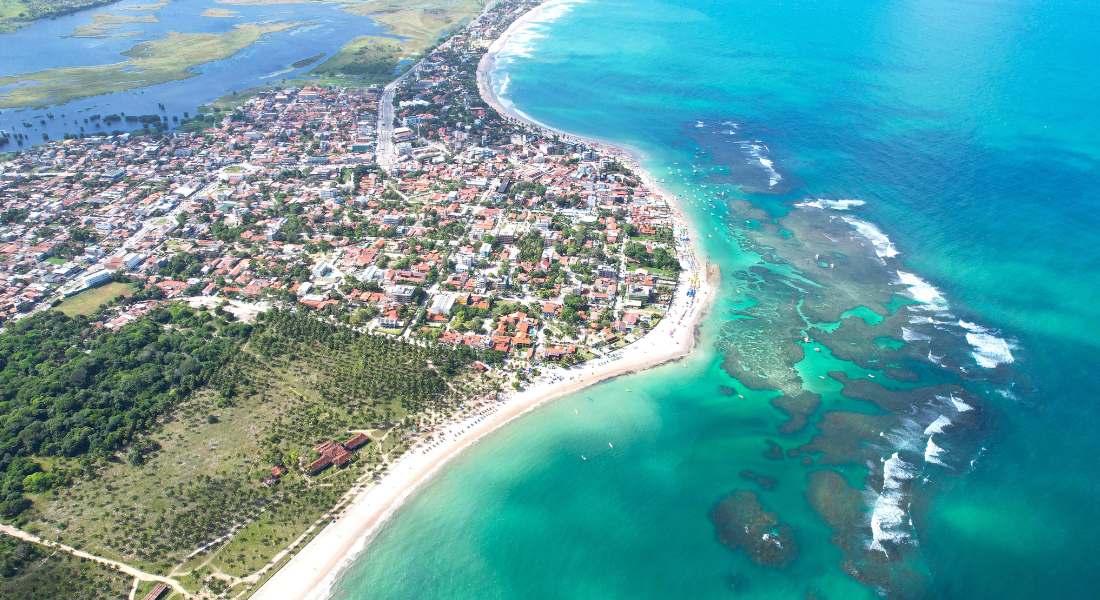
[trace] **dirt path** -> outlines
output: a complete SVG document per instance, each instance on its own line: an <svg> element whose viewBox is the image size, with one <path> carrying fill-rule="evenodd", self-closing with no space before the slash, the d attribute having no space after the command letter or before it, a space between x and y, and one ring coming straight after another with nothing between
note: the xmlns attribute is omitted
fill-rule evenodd
<svg viewBox="0 0 1100 600"><path fill-rule="evenodd" d="M7 525L0 525L0 533L1 533L50 548L63 551L79 558L87 559L112 568L134 577L138 580L159 582L168 585L189 600L195 597L187 592L177 580L144 572L124 563L93 555L66 545L42 539L37 536Z"/></svg>

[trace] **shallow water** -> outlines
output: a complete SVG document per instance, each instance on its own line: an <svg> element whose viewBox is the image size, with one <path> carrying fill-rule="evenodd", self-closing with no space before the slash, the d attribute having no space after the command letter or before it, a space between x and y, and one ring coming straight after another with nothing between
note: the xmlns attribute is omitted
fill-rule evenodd
<svg viewBox="0 0 1100 600"><path fill-rule="evenodd" d="M0 129L28 135L24 148L42 142L41 133L46 133L53 139L61 139L65 133L78 134L82 125L90 132L95 130L82 119L93 114L113 114L183 116L184 111L194 116L196 107L237 91L287 80L287 85L305 85L309 80L296 78L320 62L294 69L293 63L323 53L329 58L358 35L384 35L383 28L370 19L341 10L337 4L318 2L246 6L220 4L215 0L176 0L158 10L130 11L128 7L154 5L154 0L127 0L62 17L42 20L10 34L0 35L0 77L31 73L57 68L111 64L129 60L120 54L141 43L163 39L167 32L200 33L223 33L232 30L235 24L267 22L295 22L303 25L269 35L231 57L192 68L197 77L83 99L41 109L0 109ZM77 28L93 24L92 15L101 11L123 16L155 15L159 23L126 23L107 34L145 32L127 37L85 38L70 37ZM228 9L240 14L231 18L200 17L208 9ZM141 127L124 121L110 127L125 130ZM7 152L17 147L13 142L2 149Z"/></svg>
<svg viewBox="0 0 1100 600"><path fill-rule="evenodd" d="M1100 40L1090 34L1100 23L1100 9L1090 3L986 2L615 2L598 0L559 8L516 38L500 59L494 85L525 114L561 129L631 145L644 153L648 169L682 197L707 252L723 269L722 293L702 329L702 348L689 361L611 382L545 407L471 448L403 508L336 585L336 598L533 598L744 597L776 598L1033 598L1095 595L1098 484L1096 303L1100 298L1100 118L1090 106L1100 89ZM769 523L789 526L797 554L721 532L732 520L751 529Z"/></svg>

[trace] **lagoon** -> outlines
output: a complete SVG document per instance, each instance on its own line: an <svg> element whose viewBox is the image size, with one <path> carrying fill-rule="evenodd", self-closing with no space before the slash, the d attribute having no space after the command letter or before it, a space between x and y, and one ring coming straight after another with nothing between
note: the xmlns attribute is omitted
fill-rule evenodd
<svg viewBox="0 0 1100 600"><path fill-rule="evenodd" d="M0 110L0 130L27 134L29 144L41 143L42 132L58 140L66 133L79 134L84 117L94 114L154 114L183 117L184 112L194 115L197 107L237 91L288 81L287 85L301 85L309 80L296 78L317 64L294 64L321 54L330 57L354 38L363 35L384 35L384 28L371 19L340 10L340 4L321 2L277 4L220 4L215 0L177 0L158 7L146 0L123 0L122 2L53 19L44 19L10 34L0 35L0 78L61 68L103 65L127 61L121 54L139 43L160 41L173 31L188 33L225 33L233 30L235 25L260 22L301 23L295 27L262 36L260 40L227 58L193 67L197 77L76 100L46 108L12 108ZM157 21L119 23L119 29L106 30L109 37L71 37L76 29L94 24L93 14L108 13L130 17L152 15ZM208 10L232 10L233 16L201 16ZM120 122L119 129L133 129Z"/></svg>

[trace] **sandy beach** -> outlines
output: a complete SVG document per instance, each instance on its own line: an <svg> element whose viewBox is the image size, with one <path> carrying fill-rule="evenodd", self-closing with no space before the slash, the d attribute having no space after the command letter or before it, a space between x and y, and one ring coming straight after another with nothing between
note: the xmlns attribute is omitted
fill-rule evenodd
<svg viewBox="0 0 1100 600"><path fill-rule="evenodd" d="M491 77L496 65L497 57L508 41L518 30L531 21L541 16L547 11L559 5L572 3L577 0L549 0L521 16L510 24L503 34L491 44L489 48L479 61L476 77L479 90L481 97L500 114L573 139L583 139L572 134L536 121L529 116L504 105L497 96L491 85Z"/></svg>
<svg viewBox="0 0 1100 600"><path fill-rule="evenodd" d="M384 523L417 488L442 468L452 458L491 432L545 403L615 377L651 368L689 355L696 344L696 329L716 291L719 275L717 267L706 263L692 243L679 242L678 251L684 268L670 309L650 333L628 346L569 369L544 365L542 376L530 385L463 419L439 426L430 446L418 445L397 460L382 479L363 490L348 504L339 518L325 527L251 597L264 600L319 600L326 597L339 574L354 560ZM479 64L478 83L483 98L503 114L543 127L505 108L495 96L489 84L489 75L498 52L517 29L549 7L570 0L553 0L521 16L490 48ZM641 169L628 151L620 150L650 188L662 194L669 205L675 207L674 198ZM688 237L688 230L680 214L676 231L678 241ZM611 150L614 146L601 143L605 150Z"/></svg>
<svg viewBox="0 0 1100 600"><path fill-rule="evenodd" d="M300 600L325 598L338 575L362 550L370 539L409 495L444 466L449 460L487 434L545 403L614 377L643 370L686 356L694 348L696 327L714 293L712 283L717 277L716 267L710 277L700 277L694 296L688 296L689 284L681 285L668 315L647 335L633 344L609 355L569 369L545 368L543 376L534 384L492 406L495 410L484 416L475 415L439 428L446 434L435 436L444 440L429 448L417 447L402 456L379 482L364 491L348 505L340 519L328 525L260 589L253 598L268 600Z"/></svg>

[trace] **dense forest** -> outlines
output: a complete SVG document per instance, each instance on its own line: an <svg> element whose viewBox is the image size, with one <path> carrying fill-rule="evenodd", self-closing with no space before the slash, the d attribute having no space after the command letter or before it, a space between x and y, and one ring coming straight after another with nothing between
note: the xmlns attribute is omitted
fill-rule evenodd
<svg viewBox="0 0 1100 600"><path fill-rule="evenodd" d="M85 317L70 318L56 311L45 311L12 324L0 337L0 472L3 476L0 516L13 518L31 505L24 492L41 492L66 483L92 460L103 459L129 446L128 460L139 463L150 448L137 441L137 435L152 426L171 406L205 383L212 373L237 351L238 339L229 335L214 335L218 328L196 319L188 309L182 307L174 312L162 309L115 332L94 329ZM59 457L71 459L72 470L56 469L47 473L33 457ZM174 322L175 327L164 328L166 322ZM238 323L234 333L244 333Z"/></svg>

